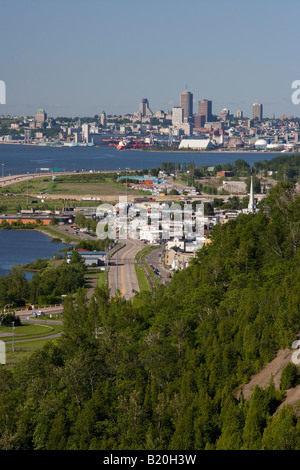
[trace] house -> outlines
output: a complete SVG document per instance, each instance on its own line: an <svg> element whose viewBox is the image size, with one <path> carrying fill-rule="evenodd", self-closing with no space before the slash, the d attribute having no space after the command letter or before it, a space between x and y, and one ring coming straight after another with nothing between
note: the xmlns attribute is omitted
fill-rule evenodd
<svg viewBox="0 0 300 470"><path fill-rule="evenodd" d="M185 268L189 265L190 260L195 257L195 253L188 253L184 252L178 247L173 247L168 251L167 252L165 258L165 264L172 270L181 270Z"/></svg>

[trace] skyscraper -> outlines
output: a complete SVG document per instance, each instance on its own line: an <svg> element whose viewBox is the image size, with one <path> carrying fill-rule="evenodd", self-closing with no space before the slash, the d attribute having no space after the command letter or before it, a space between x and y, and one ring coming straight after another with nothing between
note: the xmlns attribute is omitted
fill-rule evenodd
<svg viewBox="0 0 300 470"><path fill-rule="evenodd" d="M173 126L178 124L183 123L184 119L183 118L183 109L180 107L173 107L172 112L172 124Z"/></svg>
<svg viewBox="0 0 300 470"><path fill-rule="evenodd" d="M205 123L205 116L203 115L195 115L194 118L194 129L200 129L204 127Z"/></svg>
<svg viewBox="0 0 300 470"><path fill-rule="evenodd" d="M183 91L180 95L180 106L183 110L183 117L185 121L188 121L192 119L193 115L193 94L189 91Z"/></svg>
<svg viewBox="0 0 300 470"><path fill-rule="evenodd" d="M257 118L260 122L263 118L263 105L257 102L253 104L253 119L255 119Z"/></svg>
<svg viewBox="0 0 300 470"><path fill-rule="evenodd" d="M210 100L206 100L206 99L198 102L198 115L201 116L205 116L205 122L211 122L212 120L212 101Z"/></svg>

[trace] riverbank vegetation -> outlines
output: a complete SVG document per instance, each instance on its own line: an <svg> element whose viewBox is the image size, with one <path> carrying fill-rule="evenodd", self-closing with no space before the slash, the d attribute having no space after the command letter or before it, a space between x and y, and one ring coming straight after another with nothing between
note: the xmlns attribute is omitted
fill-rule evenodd
<svg viewBox="0 0 300 470"><path fill-rule="evenodd" d="M55 266L51 263L44 264L41 260L37 263L37 270L30 281L26 279L24 266L18 265L13 266L10 272L5 276L0 277L0 307L4 308L5 305L10 305L14 308L23 307L27 304L45 305L59 303L62 301L62 295L71 294L75 293L78 288L85 285L85 273L86 269L81 257L75 250L71 255L69 264L64 258Z"/></svg>

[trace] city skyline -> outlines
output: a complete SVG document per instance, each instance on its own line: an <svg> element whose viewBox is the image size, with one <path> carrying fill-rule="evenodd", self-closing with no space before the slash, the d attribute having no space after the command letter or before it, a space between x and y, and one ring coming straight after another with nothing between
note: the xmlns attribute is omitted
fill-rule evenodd
<svg viewBox="0 0 300 470"><path fill-rule="evenodd" d="M300 107L292 103L292 82L300 78L300 73L295 59L297 51L297 21L299 6L295 1L287 0L284 5L278 1L266 1L262 4L254 0L250 8L246 3L230 0L226 3L216 0L210 2L187 0L184 6L177 0L153 1L149 7L133 0L123 3L119 0L105 1L88 0L84 3L70 0L46 2L16 0L13 4L3 1L1 5L0 32L2 42L0 79L5 81L7 92L6 105L0 105L0 114L21 115L32 115L40 108L45 108L50 116L92 116L103 112L115 115L133 114L142 98L147 97L153 113L160 109L169 110L180 105L179 96L186 89L192 92L194 111L198 106L198 101L206 98L212 100L217 115L226 107L233 115L240 109L248 116L252 116L252 105L257 101L264 104L264 118L285 114L300 117Z"/></svg>

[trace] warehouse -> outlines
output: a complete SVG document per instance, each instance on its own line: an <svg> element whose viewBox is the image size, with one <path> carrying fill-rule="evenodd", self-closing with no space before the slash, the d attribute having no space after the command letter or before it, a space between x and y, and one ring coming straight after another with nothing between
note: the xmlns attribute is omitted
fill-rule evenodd
<svg viewBox="0 0 300 470"><path fill-rule="evenodd" d="M179 145L179 149L184 149L205 150L213 150L214 148L214 144L209 140L211 139L182 139Z"/></svg>

